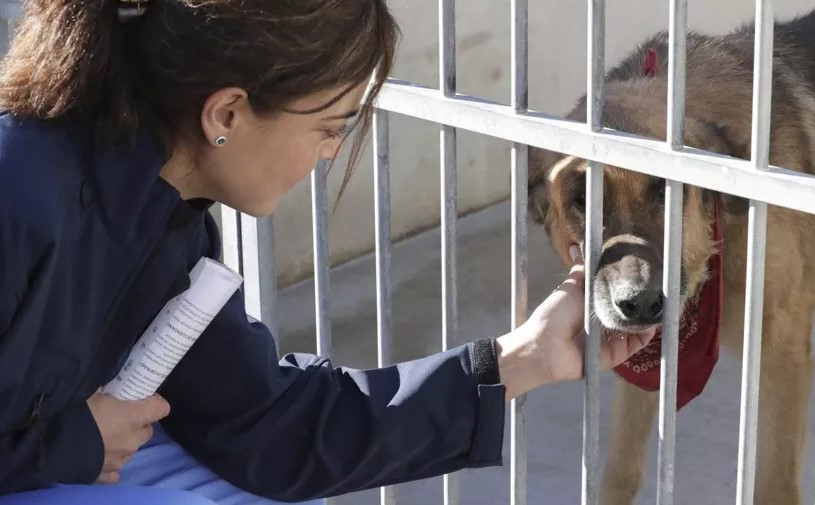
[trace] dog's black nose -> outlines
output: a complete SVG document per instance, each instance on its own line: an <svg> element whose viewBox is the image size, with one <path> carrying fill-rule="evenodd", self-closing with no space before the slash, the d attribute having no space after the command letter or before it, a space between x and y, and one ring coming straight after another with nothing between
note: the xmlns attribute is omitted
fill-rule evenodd
<svg viewBox="0 0 815 505"><path fill-rule="evenodd" d="M663 309L663 299L661 290L646 289L635 293L626 293L627 296L615 297L614 302L621 314L632 323L637 324L655 324L659 322Z"/></svg>

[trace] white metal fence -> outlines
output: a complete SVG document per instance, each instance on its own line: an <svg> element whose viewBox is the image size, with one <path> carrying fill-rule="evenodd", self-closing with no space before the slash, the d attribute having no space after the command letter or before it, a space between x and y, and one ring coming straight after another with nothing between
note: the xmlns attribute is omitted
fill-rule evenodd
<svg viewBox="0 0 815 505"><path fill-rule="evenodd" d="M749 199L748 257L736 505L752 505L755 475L759 364L761 346L767 203L815 214L815 179L769 164L769 129L772 67L773 0L757 0L751 154L749 162L684 146L684 133L687 0L669 0L669 73L667 143L605 129L600 120L605 62L605 0L588 0L587 89L587 121L585 125L528 110L528 0L511 0L512 78L510 106L456 93L455 0L439 0L439 88L435 89L391 78L378 99L373 132L374 143L378 365L387 365L391 358L390 213L389 114L399 114L437 123L440 131L442 271L442 349L448 349L457 329L456 214L457 191L456 130L462 129L512 142L511 160L512 240L512 325L517 326L527 318L527 205L528 145L590 159L587 180L586 315L592 311L591 285L598 266L602 242L603 163L666 179L663 293L666 298L663 326L660 393L657 504L673 504L680 271L683 184L690 184ZM225 209L222 229L229 248L225 260L242 270L247 279L245 291L249 313L276 327L271 220L258 221ZM597 504L600 479L599 439L599 322L586 316L587 345L583 432L582 504ZM327 208L324 165L318 166L312 177L317 352L329 356L331 348L328 289ZM511 464L509 502L514 505L526 505L526 398L513 399L510 415ZM444 504L453 505L460 503L456 474L444 476ZM396 503L392 488L382 488L381 503L389 505Z"/></svg>
<svg viewBox="0 0 815 505"><path fill-rule="evenodd" d="M588 46L587 124L579 124L528 110L528 0L512 0L512 71L511 104L507 106L456 93L455 0L439 0L439 90L391 79L378 98L374 127L375 208L378 340L378 362L381 367L391 362L390 203L389 113L400 114L440 124L443 331L440 349L447 349L457 331L456 214L456 129L462 129L511 141L512 257L512 325L517 326L527 318L527 145L588 159L586 262L588 267L586 313L592 309L589 291L598 266L601 243L603 184L602 164L613 165L666 179L665 248L663 291L667 301L664 319L659 412L658 505L673 504L679 301L678 291L681 242L683 184L690 184L750 199L747 277L738 466L737 505L752 504L755 473L759 362L761 344L767 203L815 214L815 179L769 164L769 128L772 68L773 0L756 0L755 68L751 160L738 160L684 146L685 70L687 0L670 0L670 35L667 143L604 129L599 119L603 96L605 20L605 0L588 0ZM246 279L243 289L248 314L268 324L277 336L273 227L272 219L256 219L222 206L222 227L225 262L242 272ZM586 370L583 430L582 504L597 504L599 484L599 325L587 316ZM312 174L312 183L317 353L328 356L331 352L331 326L329 316L329 275L325 165L321 163ZM518 397L511 405L511 473L510 504L526 505L526 397ZM20 10L17 0L0 0L0 13L11 35ZM460 503L456 474L445 476L444 501L449 505ZM382 504L395 504L393 489L382 488Z"/></svg>

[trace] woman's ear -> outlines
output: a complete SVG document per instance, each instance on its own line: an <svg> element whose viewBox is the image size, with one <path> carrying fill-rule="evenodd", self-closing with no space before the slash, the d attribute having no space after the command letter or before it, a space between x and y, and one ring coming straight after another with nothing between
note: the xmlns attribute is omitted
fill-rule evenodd
<svg viewBox="0 0 815 505"><path fill-rule="evenodd" d="M248 120L248 115L252 113L247 94L245 90L235 87L221 89L208 96L202 107L200 120L202 133L209 143L215 145L218 138L228 138L241 123Z"/></svg>

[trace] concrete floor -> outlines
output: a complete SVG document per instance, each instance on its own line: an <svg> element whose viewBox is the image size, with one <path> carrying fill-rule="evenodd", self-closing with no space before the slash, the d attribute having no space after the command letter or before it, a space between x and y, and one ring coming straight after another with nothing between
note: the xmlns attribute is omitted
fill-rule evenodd
<svg viewBox="0 0 815 505"><path fill-rule="evenodd" d="M733 503L735 498L739 411L740 361L724 353L705 392L681 412L678 420L675 503L699 505ZM505 203L462 219L459 223L459 337L460 344L484 335L498 335L508 330L510 323L510 207ZM580 502L583 383L554 385L528 395L528 500L529 504L572 505ZM392 256L394 359L400 361L423 356L441 349L440 238L436 229L396 245ZM331 275L331 309L334 341L333 360L336 364L358 367L376 366L375 262L371 256L337 268ZM305 282L280 292L281 352L314 351L313 283ZM505 436L505 467L461 471L461 502L468 505L509 504L509 428ZM541 300L561 278L564 270L552 266L558 264L541 229L530 229L530 304ZM398 503L428 505L442 503L442 478L398 486ZM646 482L636 505L655 503L656 471L656 426L653 433ZM606 431L608 427L611 377L607 373L602 379L601 452L605 451ZM378 505L378 489L339 498L338 504ZM813 445L809 444L804 479L805 503L813 503ZM814 436L811 421L808 436Z"/></svg>

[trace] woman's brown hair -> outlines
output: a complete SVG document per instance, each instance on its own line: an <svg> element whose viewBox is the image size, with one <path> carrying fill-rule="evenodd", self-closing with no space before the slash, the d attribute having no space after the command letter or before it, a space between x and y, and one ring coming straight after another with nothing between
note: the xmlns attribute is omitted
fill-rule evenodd
<svg viewBox="0 0 815 505"><path fill-rule="evenodd" d="M169 146L196 132L202 105L210 94L224 87L235 86L245 89L256 114L269 114L286 109L293 100L312 93L339 88L349 90L374 76L355 126L361 126L350 155L349 169L355 164L371 121L372 102L391 70L399 31L383 0L151 0L142 2L144 13L128 20L119 18L120 9L134 3L115 0L26 0L23 18L8 53L0 66L0 107L13 115L51 121L74 113L91 119L102 132L118 140L132 137L139 127L154 128ZM341 95L317 110L297 112L312 113L331 106Z"/></svg>

